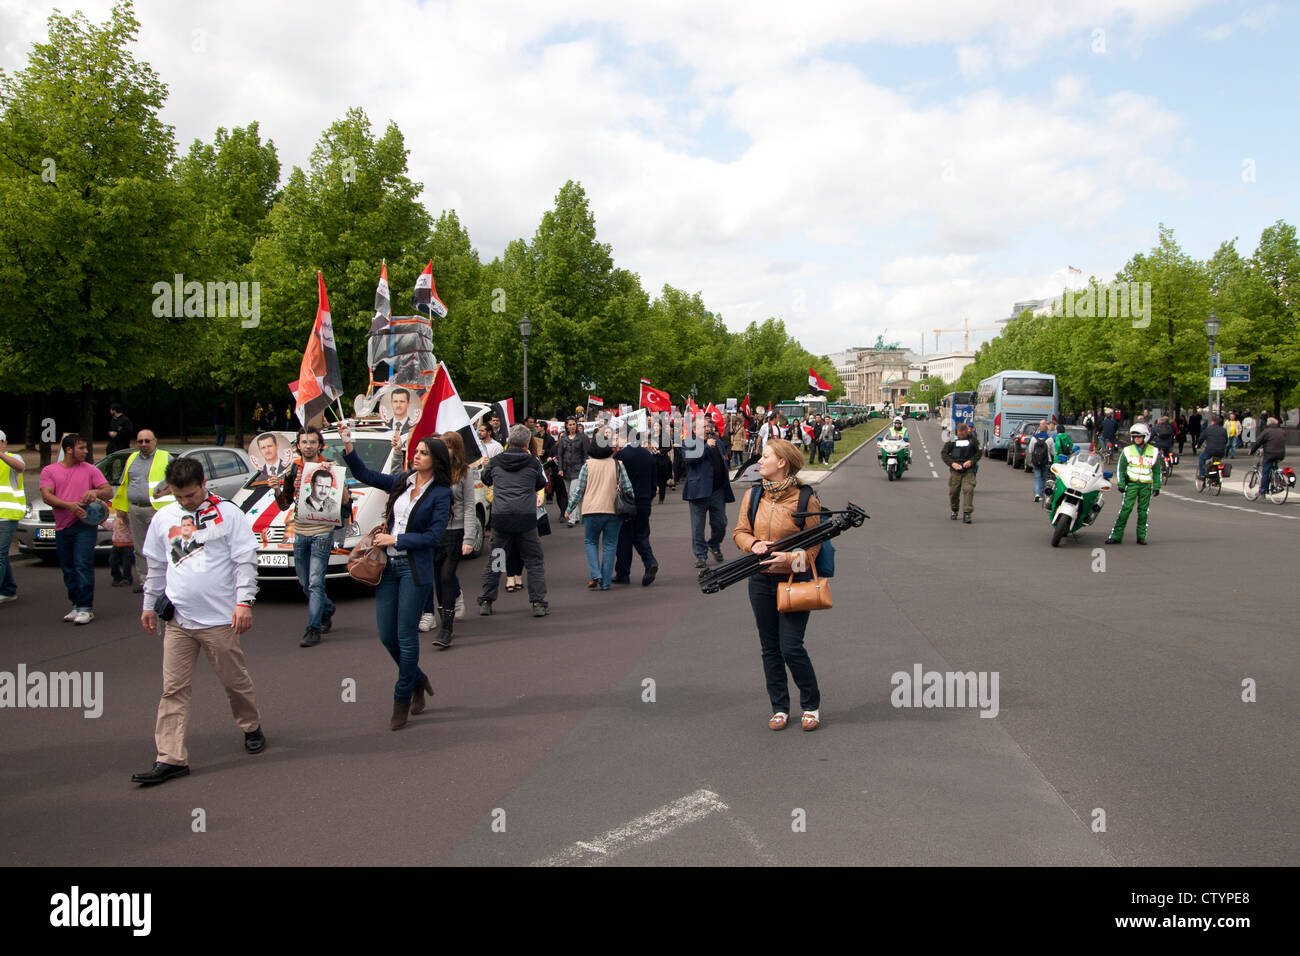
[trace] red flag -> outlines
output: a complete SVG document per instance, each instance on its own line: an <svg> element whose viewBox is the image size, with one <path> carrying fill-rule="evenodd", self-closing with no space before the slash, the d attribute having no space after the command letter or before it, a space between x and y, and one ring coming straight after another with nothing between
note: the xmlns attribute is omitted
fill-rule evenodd
<svg viewBox="0 0 1300 956"><path fill-rule="evenodd" d="M810 366L809 373L809 387L822 392L827 392L831 390L831 386L816 373L814 369Z"/></svg>
<svg viewBox="0 0 1300 956"><path fill-rule="evenodd" d="M588 404L599 407L604 407L603 398L593 395L588 395Z"/></svg>
<svg viewBox="0 0 1300 956"><path fill-rule="evenodd" d="M409 467L417 444L422 438L455 430L460 434L465 447L467 458L472 461L483 455L483 450L478 440L477 431L471 427L469 416L444 364L440 362L435 373L433 384L425 394L420 419L411 430L407 448L407 466Z"/></svg>
<svg viewBox="0 0 1300 956"><path fill-rule="evenodd" d="M433 318L444 318L447 314L447 308L437 295L432 273L432 259L426 268L417 279L413 296L413 307L416 311Z"/></svg>
<svg viewBox="0 0 1300 956"><path fill-rule="evenodd" d="M801 426L802 431L807 440L806 443L811 443L814 438L815 429L811 424L804 422Z"/></svg>
<svg viewBox="0 0 1300 956"><path fill-rule="evenodd" d="M386 330L391 323L392 313L388 280L386 269L386 263L381 263L381 276L376 291L374 313L370 328L371 333Z"/></svg>
<svg viewBox="0 0 1300 956"><path fill-rule="evenodd" d="M323 414L326 407L341 395L343 390L327 295L323 277L318 270L318 312L301 362L299 379L289 385L295 401L297 417L304 426Z"/></svg>
<svg viewBox="0 0 1300 956"><path fill-rule="evenodd" d="M687 405L686 409L688 414L693 417L698 417L703 413L694 400L692 396L687 396Z"/></svg>
<svg viewBox="0 0 1300 956"><path fill-rule="evenodd" d="M725 429L725 417L721 411L711 402L705 411L712 419L719 434L723 433Z"/></svg>
<svg viewBox="0 0 1300 956"><path fill-rule="evenodd" d="M643 407L657 413L669 411L672 406L670 393L653 387L643 379L640 389L640 399L638 407Z"/></svg>
<svg viewBox="0 0 1300 956"><path fill-rule="evenodd" d="M741 405L742 412L746 419L751 419L753 415L752 407L751 407L749 394L747 393Z"/></svg>

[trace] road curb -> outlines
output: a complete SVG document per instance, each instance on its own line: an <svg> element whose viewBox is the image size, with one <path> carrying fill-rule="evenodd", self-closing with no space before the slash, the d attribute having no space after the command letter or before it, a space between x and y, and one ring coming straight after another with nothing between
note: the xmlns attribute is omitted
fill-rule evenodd
<svg viewBox="0 0 1300 956"><path fill-rule="evenodd" d="M813 485L819 484L833 473L839 467L844 464L865 447L880 431L884 430L885 425L876 432L866 437L860 444L827 470L820 470L804 469L798 473L797 478L802 484Z"/></svg>

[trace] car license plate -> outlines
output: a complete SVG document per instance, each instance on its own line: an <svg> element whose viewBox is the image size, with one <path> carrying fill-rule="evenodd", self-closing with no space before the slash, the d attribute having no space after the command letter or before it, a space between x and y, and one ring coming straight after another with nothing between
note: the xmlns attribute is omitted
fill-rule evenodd
<svg viewBox="0 0 1300 956"><path fill-rule="evenodd" d="M258 566L287 567L289 563L289 555L286 553L281 554L271 553L258 554Z"/></svg>
<svg viewBox="0 0 1300 956"><path fill-rule="evenodd" d="M37 530L36 538L39 540L55 540L55 529L49 528L43 528Z"/></svg>

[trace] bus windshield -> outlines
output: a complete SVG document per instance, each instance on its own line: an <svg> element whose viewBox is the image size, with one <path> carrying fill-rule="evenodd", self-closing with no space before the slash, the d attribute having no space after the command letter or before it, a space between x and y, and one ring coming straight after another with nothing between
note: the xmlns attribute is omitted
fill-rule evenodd
<svg viewBox="0 0 1300 956"><path fill-rule="evenodd" d="M1005 377L1003 381L1003 392L1012 395L1020 395L1049 397L1053 396L1055 384L1052 378L1039 378Z"/></svg>

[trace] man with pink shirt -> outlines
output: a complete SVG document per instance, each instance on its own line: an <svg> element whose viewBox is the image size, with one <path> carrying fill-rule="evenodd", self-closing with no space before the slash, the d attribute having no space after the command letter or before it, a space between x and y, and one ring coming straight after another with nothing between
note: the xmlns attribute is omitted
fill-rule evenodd
<svg viewBox="0 0 1300 956"><path fill-rule="evenodd" d="M62 438L63 459L42 469L39 484L43 501L54 510L56 550L72 609L63 619L82 626L93 620L94 576L94 550L98 533L97 523L86 523L87 507L96 502L105 502L112 497L113 490L100 471L86 461L88 452L86 440L74 433Z"/></svg>

